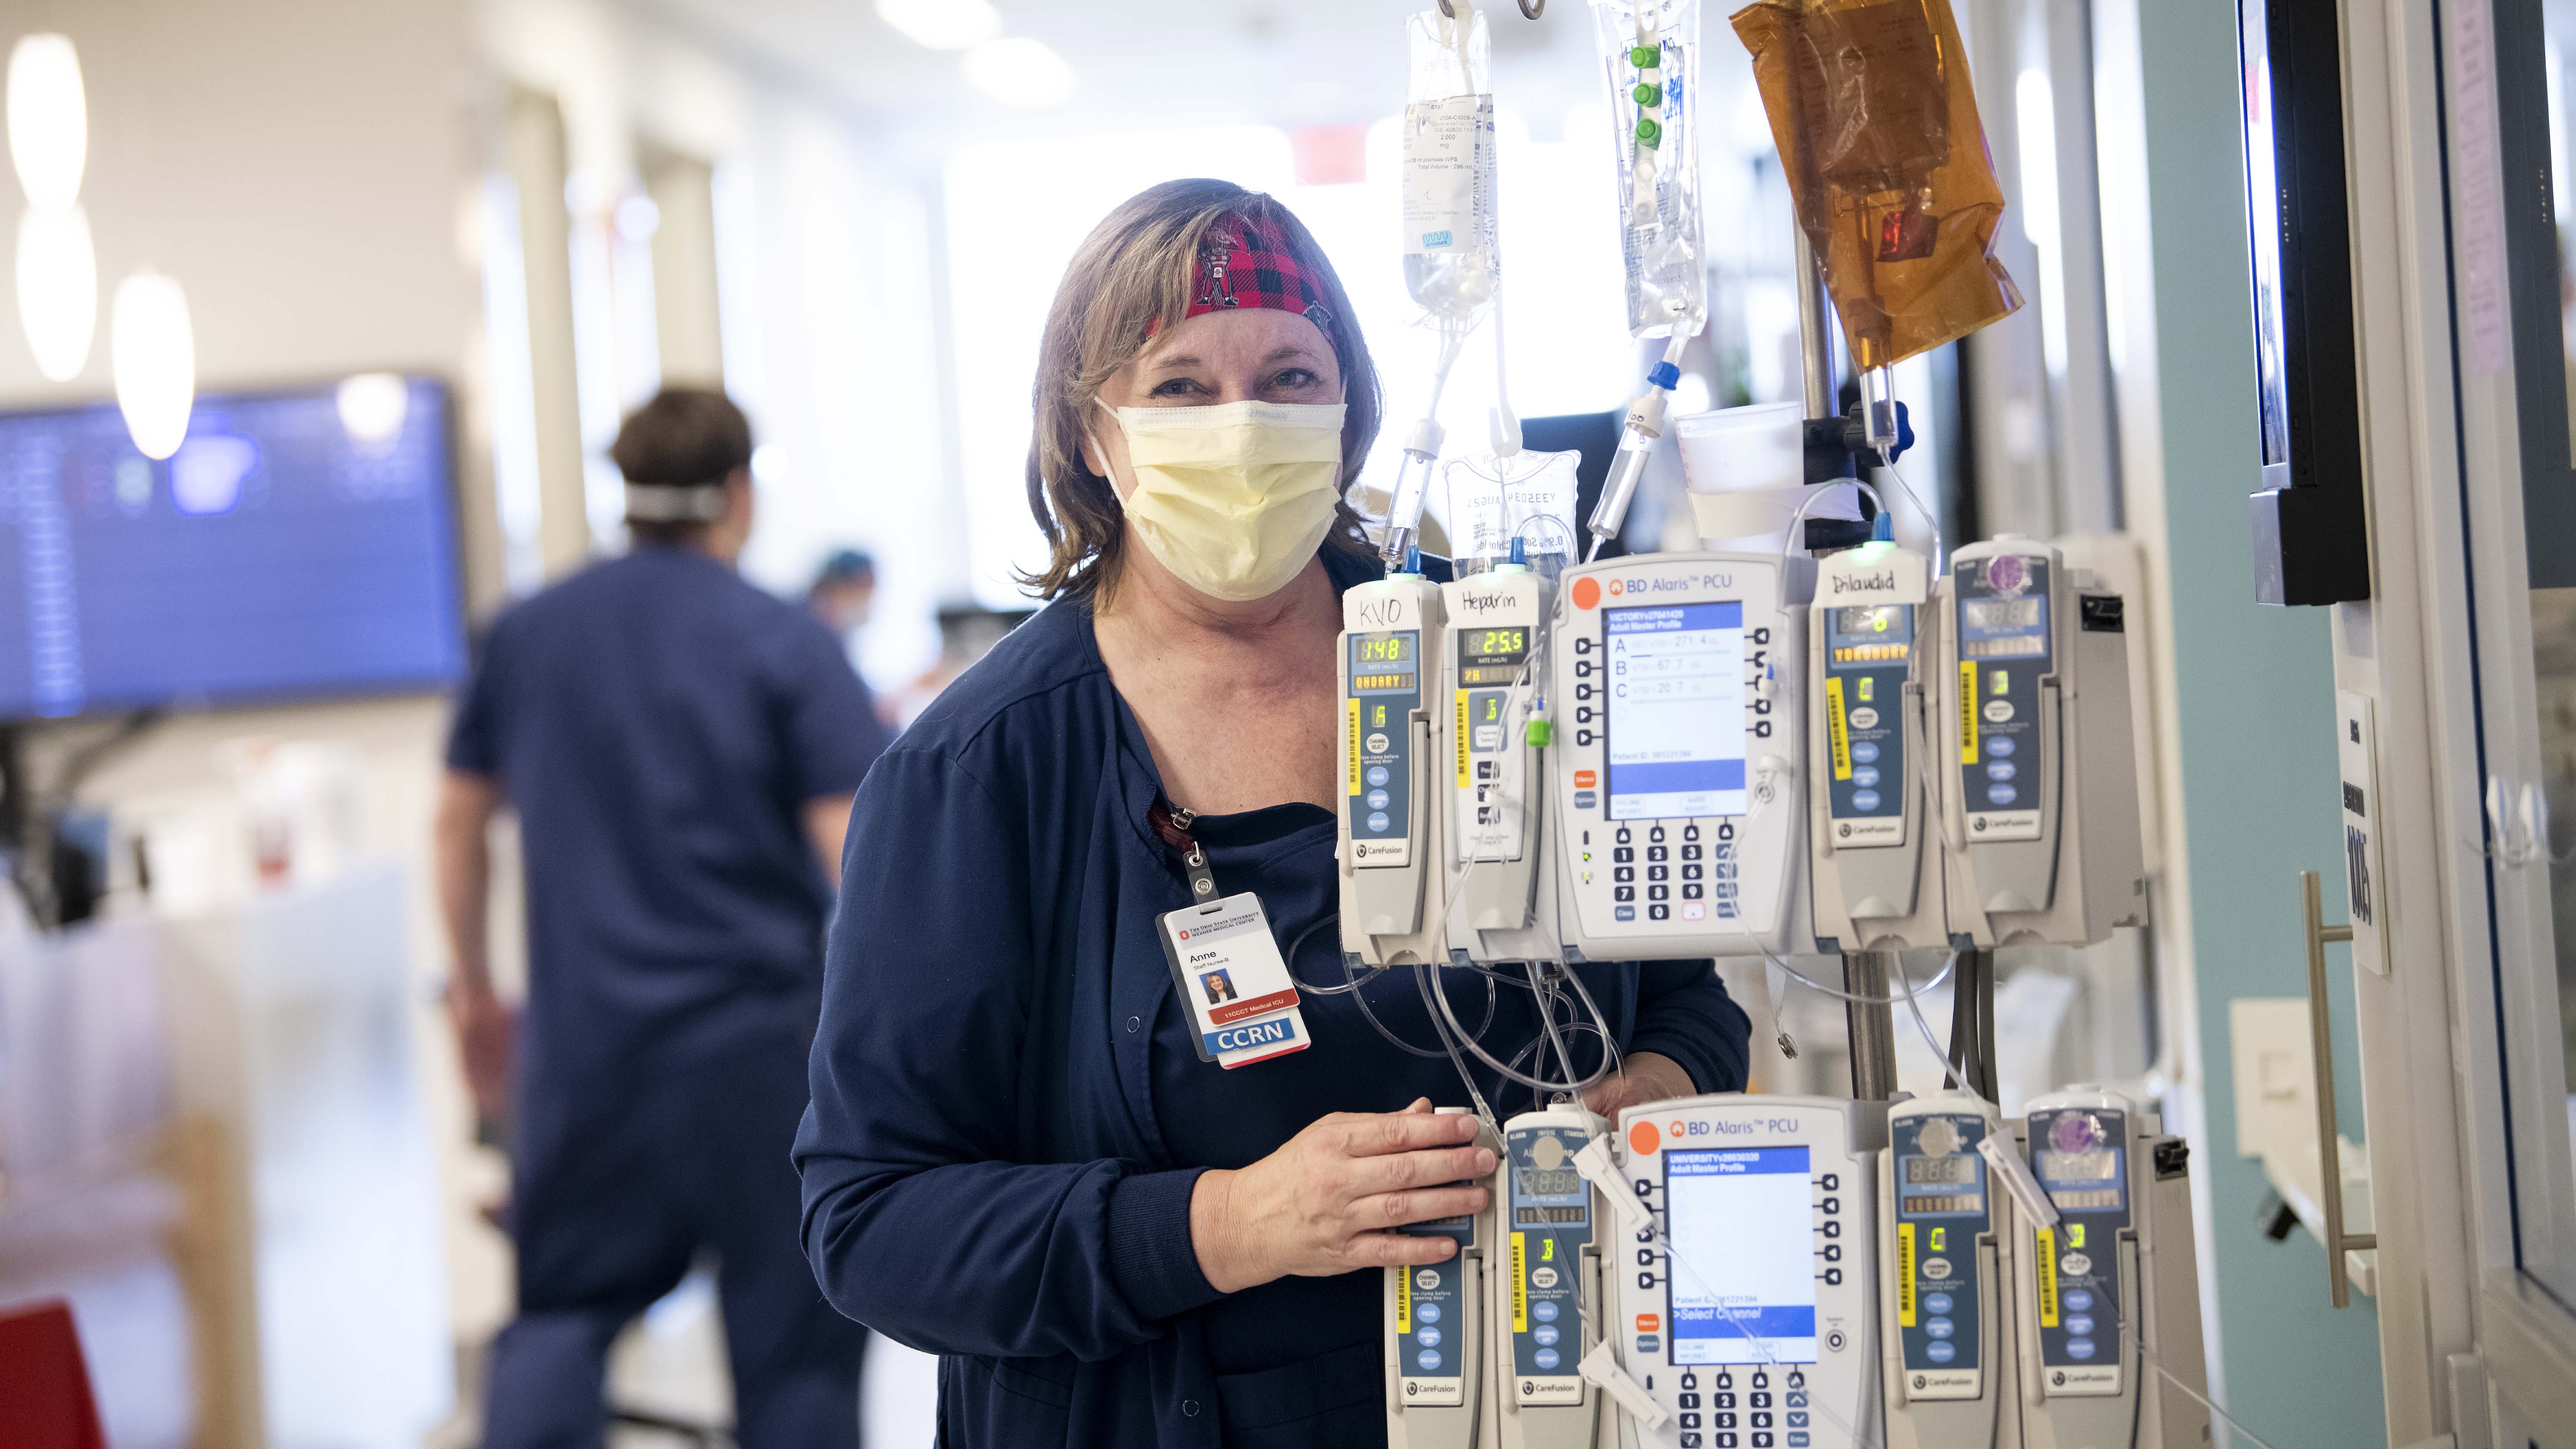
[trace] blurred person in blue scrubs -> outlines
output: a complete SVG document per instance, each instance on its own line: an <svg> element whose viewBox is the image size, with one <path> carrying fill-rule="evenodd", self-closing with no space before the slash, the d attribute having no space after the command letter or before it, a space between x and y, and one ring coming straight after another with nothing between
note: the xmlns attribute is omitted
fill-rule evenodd
<svg viewBox="0 0 2576 1449"><path fill-rule="evenodd" d="M873 556L857 549L843 548L834 551L821 566L807 596L808 606L818 620L836 635L845 639L864 627L870 615L877 582Z"/></svg>
<svg viewBox="0 0 2576 1449"><path fill-rule="evenodd" d="M752 526L751 435L741 411L717 392L667 389L626 421L611 453L626 480L631 553L593 565L500 614L456 710L436 828L441 899L456 959L449 999L477 1107L511 1125L519 1313L492 1346L486 1449L600 1444L606 1350L624 1325L677 1284L701 1251L715 1255L736 1399L736 1440L747 1449L854 1444L864 1330L826 1304L799 1250L797 1178L787 1155L806 1098L805 1063L819 1008L822 936L854 792L889 738L835 635L805 610L749 584L734 567ZM522 1022L496 996L488 968L489 821L506 802L520 820L528 901L529 993Z"/></svg>

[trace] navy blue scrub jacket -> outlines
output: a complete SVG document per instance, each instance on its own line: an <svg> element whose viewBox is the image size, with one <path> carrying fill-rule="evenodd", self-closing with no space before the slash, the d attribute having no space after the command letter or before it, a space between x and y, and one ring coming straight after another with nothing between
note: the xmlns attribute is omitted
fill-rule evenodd
<svg viewBox="0 0 2576 1449"><path fill-rule="evenodd" d="M1326 1112L1398 1110L1417 1096L1464 1106L1464 1087L1450 1062L1409 1057L1374 1033L1347 996L1306 996L1311 1049L1229 1072L1196 1059L1153 922L1189 899L1176 859L1146 824L1160 782L1143 737L1103 666L1085 603L1049 606L964 676L876 763L859 795L827 955L824 1007L796 1158L804 1179L804 1244L827 1296L846 1313L904 1343L941 1354L942 1442L951 1449L1050 1445L1278 1449L1382 1444L1378 1271L1217 1293L1200 1272L1189 1234L1189 1200L1200 1171L1255 1162ZM1338 983L1330 813L1295 804L1198 821L1221 890L1257 890L1304 980ZM1749 1025L1705 961L1581 968L1626 1051L1657 1051L1683 1064L1703 1091L1741 1087ZM1409 971L1367 985L1370 1008L1411 1042L1436 1042ZM1530 994L1503 990L1484 1041L1506 1057L1539 1034ZM1505 1113L1526 1108L1529 1095L1485 1073L1479 1085ZM1482 990L1459 986L1453 999L1471 1024L1486 1010ZM1328 554L1340 587L1365 574Z"/></svg>

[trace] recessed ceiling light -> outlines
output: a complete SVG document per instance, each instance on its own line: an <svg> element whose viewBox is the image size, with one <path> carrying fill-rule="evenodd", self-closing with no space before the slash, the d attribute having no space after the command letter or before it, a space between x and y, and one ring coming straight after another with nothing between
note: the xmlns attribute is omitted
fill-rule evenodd
<svg viewBox="0 0 2576 1449"><path fill-rule="evenodd" d="M16 287L23 328L39 372L51 381L67 381L79 374L86 364L94 337L98 281L91 235L83 210L76 206L57 211L30 208L21 219L16 260Z"/></svg>
<svg viewBox="0 0 2576 1449"><path fill-rule="evenodd" d="M84 87L76 52L69 38L52 32L21 36L10 54L7 87L7 122L12 159L29 202L40 210L61 211L75 204L85 164L87 135Z"/></svg>
<svg viewBox="0 0 2576 1449"><path fill-rule="evenodd" d="M164 274L144 272L127 277L117 288L112 318L112 363L118 401L136 448L151 459L166 459L176 452L186 436L195 387L193 332L187 304L179 283Z"/></svg>
<svg viewBox="0 0 2576 1449"><path fill-rule="evenodd" d="M1069 98L1075 86L1075 75L1069 64L1043 41L1026 37L1010 37L987 41L969 50L963 60L967 80L993 99L1009 106L1032 108L1054 106Z"/></svg>
<svg viewBox="0 0 2576 1449"><path fill-rule="evenodd" d="M1002 17L988 0L875 0L877 16L916 43L933 50L962 50L993 39L1002 33Z"/></svg>

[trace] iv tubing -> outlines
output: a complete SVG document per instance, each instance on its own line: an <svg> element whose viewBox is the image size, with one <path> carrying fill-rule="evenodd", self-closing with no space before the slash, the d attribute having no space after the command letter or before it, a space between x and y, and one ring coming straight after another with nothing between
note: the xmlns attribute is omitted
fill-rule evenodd
<svg viewBox="0 0 2576 1449"><path fill-rule="evenodd" d="M1644 467L1664 427L1664 414L1670 391L1679 382L1678 362L1697 330L1676 319L1661 362L1649 374L1649 388L1630 404L1613 470L1587 525L1593 539L1584 559L1587 563L1596 559L1605 542L1620 531Z"/></svg>

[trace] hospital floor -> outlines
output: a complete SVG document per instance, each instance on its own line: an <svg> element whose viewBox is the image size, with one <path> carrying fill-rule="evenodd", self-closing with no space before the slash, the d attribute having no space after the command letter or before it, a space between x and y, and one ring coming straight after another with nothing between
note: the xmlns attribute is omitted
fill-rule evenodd
<svg viewBox="0 0 2576 1449"><path fill-rule="evenodd" d="M697 1449L711 1442L680 1428L651 1427L657 1423L678 1426L720 1425L730 1422L730 1387L712 1278L696 1271L627 1330L612 1353L609 1402L629 1417L609 1433L608 1449ZM871 1335L864 1371L859 1424L866 1449L929 1449L935 1434L936 1358ZM479 1442L480 1404L468 1402L426 1449L471 1449Z"/></svg>

